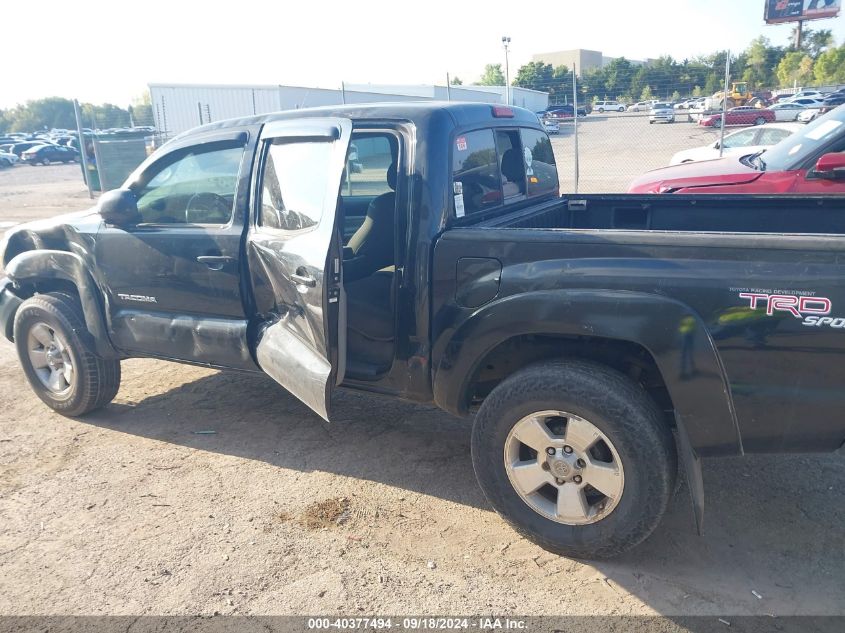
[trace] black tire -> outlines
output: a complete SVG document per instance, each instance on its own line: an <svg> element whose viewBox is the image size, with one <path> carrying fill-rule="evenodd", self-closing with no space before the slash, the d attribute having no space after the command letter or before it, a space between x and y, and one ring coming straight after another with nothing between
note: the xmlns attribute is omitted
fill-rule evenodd
<svg viewBox="0 0 845 633"><path fill-rule="evenodd" d="M755 125L763 125L766 123L766 119L762 117L758 117L755 122Z"/></svg>
<svg viewBox="0 0 845 633"><path fill-rule="evenodd" d="M0 159L0 168L8 168L12 166L11 162L7 159Z"/></svg>
<svg viewBox="0 0 845 633"><path fill-rule="evenodd" d="M520 534L551 552L570 557L591 559L612 557L632 548L648 537L661 520L673 492L678 466L673 436L654 401L636 384L620 373L601 365L580 361L555 361L536 364L519 371L499 384L485 399L477 415L472 432L472 460L479 484L494 509ZM587 419L612 442L624 470L624 488L615 506L605 517L588 524L565 524L546 517L528 505L515 490L508 477L503 457L509 434L517 422L533 413L546 410L564 411Z"/></svg>
<svg viewBox="0 0 845 633"><path fill-rule="evenodd" d="M40 399L57 412L70 417L80 416L105 405L113 400L119 389L121 379L120 360L100 358L80 334L87 331L82 308L77 298L66 293L48 293L33 296L22 303L16 314L14 324L14 337L17 353L25 374L33 390ZM73 368L72 378L68 381L68 387L58 394L42 382L30 357L29 342L30 331L40 324L45 325L66 342L66 349Z"/></svg>

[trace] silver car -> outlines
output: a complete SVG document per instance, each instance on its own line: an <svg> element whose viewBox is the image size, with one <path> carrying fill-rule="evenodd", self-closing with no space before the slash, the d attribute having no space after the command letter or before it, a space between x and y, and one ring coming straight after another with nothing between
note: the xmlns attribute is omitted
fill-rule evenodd
<svg viewBox="0 0 845 633"><path fill-rule="evenodd" d="M657 103L652 106L649 117L649 124L652 124L656 122L674 123L675 119L675 112L672 104L666 103Z"/></svg>

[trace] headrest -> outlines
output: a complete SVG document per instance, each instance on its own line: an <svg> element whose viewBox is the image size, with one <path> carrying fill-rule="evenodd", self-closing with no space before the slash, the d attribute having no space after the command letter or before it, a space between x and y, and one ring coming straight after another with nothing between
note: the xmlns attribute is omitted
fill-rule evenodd
<svg viewBox="0 0 845 633"><path fill-rule="evenodd" d="M389 167L387 171L387 183L390 188L395 191L396 190L397 170L397 166L396 162L392 162Z"/></svg>

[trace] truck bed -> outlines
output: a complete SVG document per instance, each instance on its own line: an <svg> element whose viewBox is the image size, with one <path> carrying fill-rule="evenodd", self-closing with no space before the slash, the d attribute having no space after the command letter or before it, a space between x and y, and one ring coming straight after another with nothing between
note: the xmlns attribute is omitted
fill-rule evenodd
<svg viewBox="0 0 845 633"><path fill-rule="evenodd" d="M845 196L816 196L678 195L595 195L574 195L483 221L475 226L503 228L564 229L597 229L706 232L845 234Z"/></svg>

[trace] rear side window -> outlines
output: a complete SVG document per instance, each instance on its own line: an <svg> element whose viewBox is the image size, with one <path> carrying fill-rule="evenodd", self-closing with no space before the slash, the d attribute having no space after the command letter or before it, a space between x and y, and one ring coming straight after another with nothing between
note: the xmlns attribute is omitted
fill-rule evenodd
<svg viewBox="0 0 845 633"><path fill-rule="evenodd" d="M558 177L552 145L548 135L539 131L528 129L522 129L523 157L527 180L527 196L532 197L552 193L556 193L559 189Z"/></svg>
<svg viewBox="0 0 845 633"><path fill-rule="evenodd" d="M501 178L499 172L499 162L492 129L486 129L466 133L456 137L453 149L453 181L456 217L460 217L483 210L496 207L502 204Z"/></svg>
<svg viewBox="0 0 845 633"><path fill-rule="evenodd" d="M498 207L529 198L558 192L558 179L552 144L545 132L528 128L513 129L485 129L462 134L456 137L453 149L453 178L455 213L456 217Z"/></svg>

